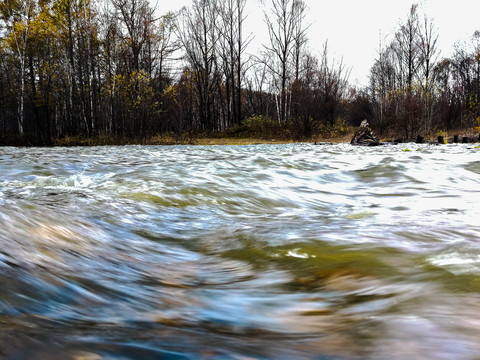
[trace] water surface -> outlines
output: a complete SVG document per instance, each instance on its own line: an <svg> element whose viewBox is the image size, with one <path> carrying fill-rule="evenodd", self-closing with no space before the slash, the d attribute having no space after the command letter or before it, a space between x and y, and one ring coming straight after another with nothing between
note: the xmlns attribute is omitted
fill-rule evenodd
<svg viewBox="0 0 480 360"><path fill-rule="evenodd" d="M439 146L410 144L369 148L346 145L292 145L51 148L0 148L0 359L300 359L478 359L480 352L480 150L470 143Z"/></svg>

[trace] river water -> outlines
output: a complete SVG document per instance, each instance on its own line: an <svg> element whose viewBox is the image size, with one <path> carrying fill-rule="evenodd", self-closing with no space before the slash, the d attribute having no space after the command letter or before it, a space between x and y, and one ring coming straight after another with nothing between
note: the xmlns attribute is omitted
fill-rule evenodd
<svg viewBox="0 0 480 360"><path fill-rule="evenodd" d="M347 144L331 145L291 144L287 145L52 148L0 148L0 359L315 359L328 360L381 359L476 359L480 358L480 149L471 144L431 145L408 144L377 147L354 147Z"/></svg>

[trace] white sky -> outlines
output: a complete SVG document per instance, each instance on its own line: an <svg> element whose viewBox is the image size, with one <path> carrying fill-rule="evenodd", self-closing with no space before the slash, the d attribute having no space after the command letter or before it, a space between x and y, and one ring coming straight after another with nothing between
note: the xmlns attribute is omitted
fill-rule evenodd
<svg viewBox="0 0 480 360"><path fill-rule="evenodd" d="M378 52L380 41L380 33L384 45L390 42L390 37L398 28L400 23L408 17L410 8L413 3L420 3L421 7L419 12L422 17L424 9L428 18L433 19L434 26L438 29L438 45L441 51L440 56L445 57L451 56L455 42L468 40L475 30L480 30L480 0L457 0L453 1L443 0L339 0L322 1L318 0L305 0L308 7L306 23L311 25L308 34L311 52L320 56L322 46L327 39L330 56L336 59L342 58L345 65L351 69L350 83L361 85L367 85L369 71ZM244 31L244 35L252 33L256 36L248 51L254 54L260 43L266 40L267 32L263 17L263 11L259 0L247 0L247 7L248 19ZM191 5L192 0L179 0L167 1L159 0L157 7L161 13L178 10L182 7ZM264 0L268 7L270 0Z"/></svg>

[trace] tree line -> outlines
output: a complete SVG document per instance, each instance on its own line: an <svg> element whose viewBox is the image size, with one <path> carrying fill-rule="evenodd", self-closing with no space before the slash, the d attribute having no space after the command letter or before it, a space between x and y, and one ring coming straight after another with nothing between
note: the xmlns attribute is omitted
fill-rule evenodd
<svg viewBox="0 0 480 360"><path fill-rule="evenodd" d="M349 68L340 60L330 58L327 42L316 56L308 47L307 6L303 0L264 0L264 19L268 33L267 42L253 54L250 48L254 36L246 27L247 0L192 0L192 5L178 12L159 15L148 0L4 0L0 5L0 138L3 143L51 144L54 139L77 136L83 138L99 136L142 139L161 134L180 136L223 132L236 136L246 130L257 130L259 135L283 136L293 138L309 138L326 129L359 124L365 117L383 134L399 134L405 137L440 129L469 128L480 125L480 34L476 32L469 45L457 46L454 57L440 60L436 43L438 35L432 22L414 5L389 44L380 48L378 57L372 66L369 85L359 89L349 85Z"/></svg>
<svg viewBox="0 0 480 360"><path fill-rule="evenodd" d="M437 43L438 37L433 20L429 19L426 14L421 15L417 5L412 5L407 19L400 25L391 42L380 49L379 55L371 69L370 86L366 94L372 110L371 116L380 133L392 132L410 140L420 133L427 134L433 131L456 129L471 129L480 132L480 31L476 31L469 40L455 45L454 54L451 58L440 58Z"/></svg>

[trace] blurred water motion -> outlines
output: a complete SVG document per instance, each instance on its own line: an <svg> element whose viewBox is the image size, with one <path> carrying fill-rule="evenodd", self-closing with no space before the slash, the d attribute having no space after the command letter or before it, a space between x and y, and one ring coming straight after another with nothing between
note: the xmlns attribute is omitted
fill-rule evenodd
<svg viewBox="0 0 480 360"><path fill-rule="evenodd" d="M319 146L297 145L54 148L48 149L0 148L0 359L268 359L477 359L479 353L480 309L480 173L479 150L468 144L439 146L421 145L390 146L369 148L346 145Z"/></svg>

